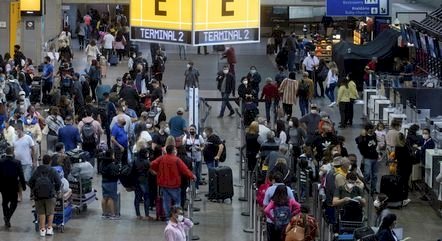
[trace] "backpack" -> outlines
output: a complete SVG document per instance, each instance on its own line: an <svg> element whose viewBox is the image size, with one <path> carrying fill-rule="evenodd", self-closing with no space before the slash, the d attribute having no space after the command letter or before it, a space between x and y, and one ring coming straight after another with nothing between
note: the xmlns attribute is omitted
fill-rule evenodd
<svg viewBox="0 0 442 241"><path fill-rule="evenodd" d="M267 190L271 185L271 183L269 182L265 182L259 186L258 191L256 195L256 200L258 204L260 207L264 207L263 200L264 202L265 194Z"/></svg>
<svg viewBox="0 0 442 241"><path fill-rule="evenodd" d="M15 102L18 99L20 90L20 86L17 83L13 82L15 83L8 82L5 87L6 87L4 91L5 93L6 100L9 102L11 101Z"/></svg>
<svg viewBox="0 0 442 241"><path fill-rule="evenodd" d="M278 206L273 209L274 219L274 223L277 229L280 230L285 229L286 225L289 224L290 221L292 217L292 214L289 206L287 205L283 205L285 206Z"/></svg>
<svg viewBox="0 0 442 241"><path fill-rule="evenodd" d="M68 89L72 87L72 80L69 78L63 78L62 81L62 88Z"/></svg>
<svg viewBox="0 0 442 241"><path fill-rule="evenodd" d="M306 98L308 96L309 92L309 90L310 88L308 83L302 79L298 87L298 91L297 94L299 97L303 97Z"/></svg>
<svg viewBox="0 0 442 241"><path fill-rule="evenodd" d="M95 130L93 126L92 122L88 122L90 123L85 123L83 127L82 128L81 132L84 145L85 144L95 144L96 142Z"/></svg>
<svg viewBox="0 0 442 241"><path fill-rule="evenodd" d="M50 179L49 178L49 173L46 171L41 174L41 176L36 179L35 185L33 190L34 196L37 200L48 199L53 197L54 195L53 191L54 189L54 185Z"/></svg>

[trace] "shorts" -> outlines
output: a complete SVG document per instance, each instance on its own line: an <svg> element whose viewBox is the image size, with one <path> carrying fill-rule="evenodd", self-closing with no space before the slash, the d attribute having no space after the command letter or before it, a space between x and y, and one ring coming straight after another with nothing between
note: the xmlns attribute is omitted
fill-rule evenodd
<svg viewBox="0 0 442 241"><path fill-rule="evenodd" d="M35 208L37 212L38 215L46 215L46 216L55 214L54 213L55 206L56 202L56 199L54 198L50 198L52 199L48 199L36 200L35 203Z"/></svg>
<svg viewBox="0 0 442 241"><path fill-rule="evenodd" d="M25 181L28 182L29 182L30 179L32 175L33 169L32 164L25 164L27 165L22 165L23 172Z"/></svg>
<svg viewBox="0 0 442 241"><path fill-rule="evenodd" d="M102 194L103 198L112 198L113 200L117 200L117 192L118 188L117 182L106 182L102 183Z"/></svg>

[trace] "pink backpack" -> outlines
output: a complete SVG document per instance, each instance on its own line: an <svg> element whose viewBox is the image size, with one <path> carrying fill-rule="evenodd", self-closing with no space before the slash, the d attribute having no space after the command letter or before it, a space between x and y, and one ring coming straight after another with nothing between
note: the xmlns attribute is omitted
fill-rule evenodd
<svg viewBox="0 0 442 241"><path fill-rule="evenodd" d="M263 184L260 185L257 192L256 196L256 200L258 204L260 207L264 207L263 201L264 201L265 194L268 188L272 185L271 183L267 181Z"/></svg>

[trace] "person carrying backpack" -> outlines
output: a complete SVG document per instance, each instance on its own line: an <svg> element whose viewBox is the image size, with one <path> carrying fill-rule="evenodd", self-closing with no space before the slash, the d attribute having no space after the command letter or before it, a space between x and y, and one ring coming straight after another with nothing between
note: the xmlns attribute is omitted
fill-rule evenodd
<svg viewBox="0 0 442 241"><path fill-rule="evenodd" d="M308 113L309 109L308 107L311 100L313 98L314 86L313 80L308 77L308 73L304 71L303 76L303 77L299 83L298 88L297 95L299 99L299 105L302 116L303 116Z"/></svg>
<svg viewBox="0 0 442 241"><path fill-rule="evenodd" d="M6 100L8 102L15 102L17 101L19 97L19 93L21 90L21 88L19 84L15 80L10 77L8 82L6 84L3 91L4 91Z"/></svg>
<svg viewBox="0 0 442 241"><path fill-rule="evenodd" d="M32 176L29 181L29 185L32 191L35 201L35 208L38 215L38 220L40 233L40 237L51 236L54 234L53 230L52 223L54 216L54 212L56 201L55 197L57 196L60 191L61 186L61 182L59 174L50 166L51 162L51 157L48 155L44 155L43 160L43 165L37 167L37 168Z"/></svg>
<svg viewBox="0 0 442 241"><path fill-rule="evenodd" d="M88 111L86 113L86 117L83 118L78 125L80 132L82 140L82 149L85 151L89 152L91 159L95 157L95 153L100 139L100 137L103 133L103 131L99 122L93 119L92 114L92 112Z"/></svg>
<svg viewBox="0 0 442 241"><path fill-rule="evenodd" d="M296 215L300 212L300 204L293 198L289 198L287 191L287 187L284 185L278 185L272 197L270 202L264 210L267 220L267 241L283 241L284 239L286 227L290 222L291 218Z"/></svg>

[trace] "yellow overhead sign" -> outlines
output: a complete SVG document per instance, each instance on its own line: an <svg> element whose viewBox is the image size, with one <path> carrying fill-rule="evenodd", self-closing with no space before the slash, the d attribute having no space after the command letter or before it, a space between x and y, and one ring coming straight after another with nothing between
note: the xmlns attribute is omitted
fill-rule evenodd
<svg viewBox="0 0 442 241"><path fill-rule="evenodd" d="M260 14L260 0L131 0L130 5L130 13L131 39L135 40L153 42L169 42L181 44L208 45L230 43L259 42Z"/></svg>
<svg viewBox="0 0 442 241"><path fill-rule="evenodd" d="M41 10L42 4L41 0L20 0L20 9L22 13L22 15L41 15Z"/></svg>
<svg viewBox="0 0 442 241"><path fill-rule="evenodd" d="M194 29L195 31L206 30L233 29L246 28L260 28L260 4L259 0L195 0L196 7L195 10L195 18Z"/></svg>
<svg viewBox="0 0 442 241"><path fill-rule="evenodd" d="M183 30L192 31L192 0L131 0L130 5L130 20L131 26L146 27L164 29Z"/></svg>

